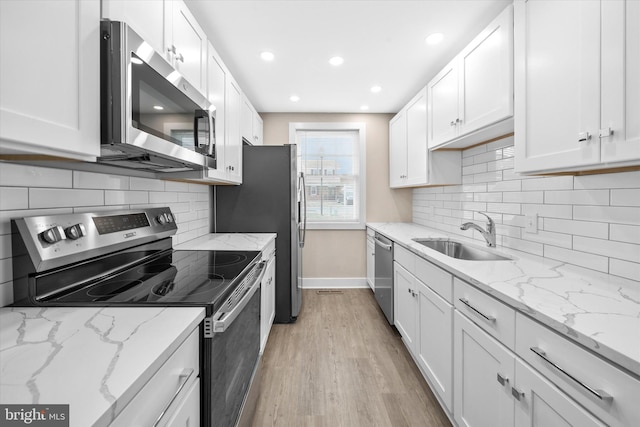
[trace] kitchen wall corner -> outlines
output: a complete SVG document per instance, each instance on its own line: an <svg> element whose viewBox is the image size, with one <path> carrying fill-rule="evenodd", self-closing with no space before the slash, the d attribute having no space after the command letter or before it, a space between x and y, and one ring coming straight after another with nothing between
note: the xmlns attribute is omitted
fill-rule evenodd
<svg viewBox="0 0 640 427"><path fill-rule="evenodd" d="M126 176L40 167L1 162L0 167L0 307L13 303L11 232L10 219L45 214L58 214L80 212L92 212L162 206L169 206L175 215L178 226L178 232L173 238L173 243L178 244L209 233L210 186Z"/></svg>

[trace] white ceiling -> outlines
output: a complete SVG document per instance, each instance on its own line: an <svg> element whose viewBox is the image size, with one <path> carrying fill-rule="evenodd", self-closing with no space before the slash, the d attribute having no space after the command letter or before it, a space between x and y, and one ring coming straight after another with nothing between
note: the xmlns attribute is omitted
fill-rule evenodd
<svg viewBox="0 0 640 427"><path fill-rule="evenodd" d="M408 1L328 0L313 1L301 0L274 1L216 0L185 0L231 72L258 112L363 112L360 107L368 104L370 113L395 113L494 18L511 0L412 0ZM425 43L425 36L435 32L443 32L445 37L440 45L430 46ZM344 57L344 64L338 67L330 66L328 59L336 55ZM264 50L275 53L275 60L266 63L259 57ZM382 91L376 94L369 90L374 85L382 86ZM295 94L301 98L297 103L291 102L289 98Z"/></svg>

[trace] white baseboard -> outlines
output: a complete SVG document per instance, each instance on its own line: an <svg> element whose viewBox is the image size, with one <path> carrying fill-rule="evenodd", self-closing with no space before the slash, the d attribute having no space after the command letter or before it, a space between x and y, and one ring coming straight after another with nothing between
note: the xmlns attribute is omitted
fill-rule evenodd
<svg viewBox="0 0 640 427"><path fill-rule="evenodd" d="M303 289L336 289L359 288L370 288L365 277L351 277L349 278L303 278Z"/></svg>

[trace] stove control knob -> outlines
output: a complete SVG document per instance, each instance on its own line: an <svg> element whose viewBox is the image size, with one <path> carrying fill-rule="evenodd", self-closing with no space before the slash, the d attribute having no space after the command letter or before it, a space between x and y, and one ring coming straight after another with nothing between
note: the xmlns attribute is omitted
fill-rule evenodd
<svg viewBox="0 0 640 427"><path fill-rule="evenodd" d="M170 223L174 222L174 218L172 214L170 213L166 213L165 215L168 223Z"/></svg>
<svg viewBox="0 0 640 427"><path fill-rule="evenodd" d="M46 242L52 244L62 240L66 239L65 230L60 226L55 226L40 233L41 238Z"/></svg>
<svg viewBox="0 0 640 427"><path fill-rule="evenodd" d="M157 222L161 225L164 225L167 221L165 214L161 214L156 218Z"/></svg>
<svg viewBox="0 0 640 427"><path fill-rule="evenodd" d="M86 230L83 224L82 223L78 223L78 224L72 226L65 229L65 231L66 237L72 240L76 240L80 238L81 237L86 236Z"/></svg>

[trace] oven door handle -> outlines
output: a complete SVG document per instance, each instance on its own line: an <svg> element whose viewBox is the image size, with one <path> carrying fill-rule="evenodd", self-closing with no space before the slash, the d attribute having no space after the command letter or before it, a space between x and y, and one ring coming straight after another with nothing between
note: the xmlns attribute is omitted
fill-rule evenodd
<svg viewBox="0 0 640 427"><path fill-rule="evenodd" d="M224 332L233 322L239 315L249 302L252 297L259 288L263 277L265 273L265 267L266 261L261 261L257 267L260 271L249 289L235 307L230 311L224 314L220 319L214 320L213 325L213 333L219 333Z"/></svg>

